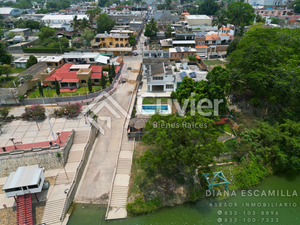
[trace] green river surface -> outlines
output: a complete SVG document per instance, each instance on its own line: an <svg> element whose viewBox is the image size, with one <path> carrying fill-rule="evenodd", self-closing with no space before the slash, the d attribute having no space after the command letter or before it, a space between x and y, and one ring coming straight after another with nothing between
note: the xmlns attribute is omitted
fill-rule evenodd
<svg viewBox="0 0 300 225"><path fill-rule="evenodd" d="M175 224L179 225L188 224L218 225L233 224L267 224L290 225L300 225L300 171L288 171L290 172L280 173L270 176L264 180L256 187L252 189L252 196L247 196L247 190L244 194L240 191L237 191L228 198L221 201L217 201L212 197L204 199L191 203L187 203L173 207L164 208L154 213L132 217L126 219L109 221L105 221L106 208L102 206L87 204L74 204L74 209L69 220L68 225L100 225L104 224L137 225L168 225ZM269 192L275 190L275 196L268 196ZM264 190L267 196L264 196ZM297 191L297 197L295 194Z"/></svg>

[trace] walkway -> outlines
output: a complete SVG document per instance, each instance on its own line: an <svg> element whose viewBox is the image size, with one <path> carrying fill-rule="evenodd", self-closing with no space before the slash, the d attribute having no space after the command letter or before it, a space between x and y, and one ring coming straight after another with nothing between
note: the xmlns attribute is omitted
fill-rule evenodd
<svg viewBox="0 0 300 225"><path fill-rule="evenodd" d="M66 196L65 191L70 188L74 178L75 173L79 164L81 160L84 148L88 140L90 128L86 127L87 128L77 128L77 132L76 130L75 133L73 144L70 150L67 162L64 169L59 172L56 178L55 185L49 190L50 194L46 197L48 198L42 219L42 223L48 224L52 224L56 225L61 224L60 218L62 214L63 207L65 203Z"/></svg>
<svg viewBox="0 0 300 225"><path fill-rule="evenodd" d="M119 85L117 90L111 96L112 99L106 99L98 103L93 107L92 111L96 112L98 107L101 109L96 113L99 117L101 127L105 130L105 135L101 134L97 142L96 142L94 150L90 153L90 157L88 161L74 200L76 202L88 203L107 204L108 202L108 197L111 189L111 185L115 172L116 162L120 148L120 141L122 140L121 136L123 132L123 126L125 117L123 111L127 112L132 93L135 87L135 81L138 74L138 70L140 65L140 61L127 63L127 66L132 68L135 72L128 71L122 75L122 78L127 79L128 82ZM127 71L127 68L123 69Z"/></svg>
<svg viewBox="0 0 300 225"><path fill-rule="evenodd" d="M112 191L109 202L106 216L106 220L116 219L127 218L127 212L126 208L130 177L132 161L134 148L134 141L129 141L127 137L127 129L130 119L126 119L124 124L121 143L116 172L113 182ZM132 99L129 108L129 113L133 111L134 103L136 97L136 93L133 94Z"/></svg>

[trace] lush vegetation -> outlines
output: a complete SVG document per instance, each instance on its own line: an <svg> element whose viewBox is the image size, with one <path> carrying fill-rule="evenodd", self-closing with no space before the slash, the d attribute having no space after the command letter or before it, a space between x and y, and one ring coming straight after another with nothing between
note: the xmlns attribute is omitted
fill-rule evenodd
<svg viewBox="0 0 300 225"><path fill-rule="evenodd" d="M38 33L39 39L36 44L36 47L51 48L68 48L69 46L69 42L67 38L65 37L63 37L59 38L56 34L55 36L55 29L48 27L42 27L40 31L40 33Z"/></svg>
<svg viewBox="0 0 300 225"><path fill-rule="evenodd" d="M143 104L158 104L160 100L161 105L162 104L166 104L168 103L168 99L170 98L143 98Z"/></svg>
<svg viewBox="0 0 300 225"><path fill-rule="evenodd" d="M14 85L14 81L17 87L18 84L19 86L19 81L18 83L19 77L17 76L9 76L8 78L6 77L0 77L0 88L13 88L15 87Z"/></svg>
<svg viewBox="0 0 300 225"><path fill-rule="evenodd" d="M26 63L26 67L28 68L32 66L38 62L36 57L34 55L30 55L29 58Z"/></svg>
<svg viewBox="0 0 300 225"><path fill-rule="evenodd" d="M38 104L34 104L34 105L27 107L25 107L25 111L21 116L22 118L27 119L32 118L36 118L36 119L45 117L45 110L44 106Z"/></svg>
<svg viewBox="0 0 300 225"><path fill-rule="evenodd" d="M115 22L108 17L106 13L104 13L100 14L97 18L97 32L100 33L104 33L105 31L109 31L114 27L115 23Z"/></svg>
<svg viewBox="0 0 300 225"><path fill-rule="evenodd" d="M133 203L128 203L126 207L127 210L129 214L133 215L137 215L147 213L156 211L161 208L161 202L159 198L155 198L154 200L145 201L144 197L145 196L141 195L137 197Z"/></svg>
<svg viewBox="0 0 300 225"><path fill-rule="evenodd" d="M71 104L65 105L59 108L54 110L54 114L57 116L62 116L64 115L70 117L77 117L80 113L82 110L82 105L81 107L80 103L74 103L76 104Z"/></svg>
<svg viewBox="0 0 300 225"><path fill-rule="evenodd" d="M88 87L80 87L74 92L68 92L60 93L60 96L68 96L83 95L87 94L89 92ZM57 92L56 94L56 89L48 89L44 88L43 91L43 96L46 97L58 97ZM34 98L41 97L41 96L38 89L36 89L27 97L32 98ZM99 86L93 86L93 88L92 92L101 90L103 88Z"/></svg>
<svg viewBox="0 0 300 225"><path fill-rule="evenodd" d="M150 22L146 24L146 26L144 34L145 36L150 37L156 36L156 32L158 32L157 22L156 22L153 17Z"/></svg>

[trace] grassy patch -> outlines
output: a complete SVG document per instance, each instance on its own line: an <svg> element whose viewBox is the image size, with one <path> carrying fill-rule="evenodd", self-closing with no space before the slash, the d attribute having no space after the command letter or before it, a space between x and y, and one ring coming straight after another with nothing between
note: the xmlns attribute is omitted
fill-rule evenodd
<svg viewBox="0 0 300 225"><path fill-rule="evenodd" d="M235 145L237 144L237 140L234 138L235 139L230 139L225 142L224 145L224 152L231 152L235 150L236 149Z"/></svg>
<svg viewBox="0 0 300 225"><path fill-rule="evenodd" d="M0 79L0 88L11 88L15 87L13 81L15 81L17 87L19 84L18 79L20 78L17 76L9 76L8 78L5 76L1 76Z"/></svg>
<svg viewBox="0 0 300 225"><path fill-rule="evenodd" d="M207 65L224 65L228 63L218 60L206 60L203 62Z"/></svg>
<svg viewBox="0 0 300 225"><path fill-rule="evenodd" d="M161 104L166 104L168 103L168 99L170 98L143 98L143 104L158 104L158 101L161 100Z"/></svg>
<svg viewBox="0 0 300 225"><path fill-rule="evenodd" d="M232 130L228 124L219 124L221 125L217 125L217 127L225 131L225 132L232 133L233 133Z"/></svg>
<svg viewBox="0 0 300 225"><path fill-rule="evenodd" d="M26 68L18 68L14 67L13 69L12 67L12 71L13 75L15 73L20 73L26 70Z"/></svg>
<svg viewBox="0 0 300 225"><path fill-rule="evenodd" d="M68 96L83 95L87 93L89 93L87 87L81 87L77 89L76 92L70 92L60 93L60 96ZM57 97L56 90L54 89L43 89L43 93L44 97L49 97L50 94L50 97ZM38 89L35 89L29 96L29 98L34 98L41 97ZM102 89L102 87L100 86L93 86L93 91L98 91Z"/></svg>

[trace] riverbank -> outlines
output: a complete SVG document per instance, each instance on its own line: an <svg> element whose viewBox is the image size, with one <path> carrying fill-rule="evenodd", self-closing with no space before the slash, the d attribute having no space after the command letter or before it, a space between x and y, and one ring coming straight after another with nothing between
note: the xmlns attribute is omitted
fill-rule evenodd
<svg viewBox="0 0 300 225"><path fill-rule="evenodd" d="M217 201L213 198L207 198L192 202L186 203L172 207L165 207L154 213L145 214L136 216L130 216L126 219L114 221L104 221L106 209L102 206L87 204L76 204L69 221L67 225L80 225L84 224L95 225L105 225L115 223L122 225L142 224L147 225L155 224L160 225L171 224L175 225L190 224L212 225L231 224L228 219L236 220L235 224L245 224L249 223L248 219L251 219L251 223L259 225L271 224L299 224L300 218L298 214L300 207L299 192L298 197L278 196L242 196L238 191L236 196L232 196L222 201ZM300 180L300 171L286 171L269 176L254 188L260 193L270 190L284 190L293 193L293 190L299 190ZM279 203L286 204L286 206L278 206ZM250 211L251 215L247 215ZM229 216L230 212L233 215ZM295 208L293 204L297 205ZM256 214L252 215L254 211Z"/></svg>

